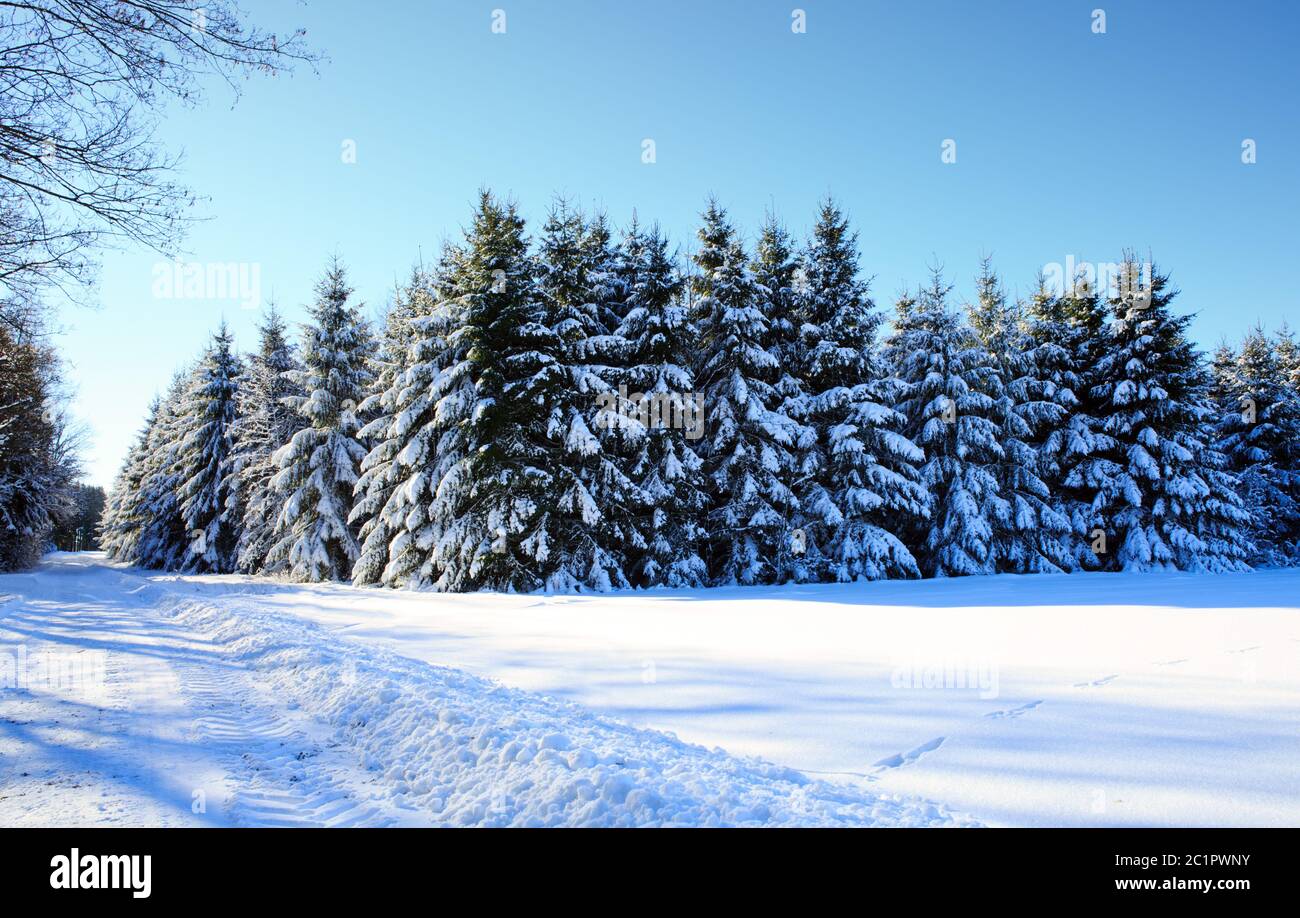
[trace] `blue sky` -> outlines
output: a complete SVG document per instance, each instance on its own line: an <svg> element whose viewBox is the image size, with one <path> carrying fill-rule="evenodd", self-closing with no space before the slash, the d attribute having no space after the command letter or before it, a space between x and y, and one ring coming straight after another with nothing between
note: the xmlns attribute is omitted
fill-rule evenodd
<svg viewBox="0 0 1300 918"><path fill-rule="evenodd" d="M823 194L834 193L859 229L864 266L883 305L938 261L966 297L981 254L989 252L1012 291L1027 292L1037 272L1050 263L1116 261L1123 246L1151 252L1182 290L1181 307L1199 313L1193 333L1207 347L1259 320L1270 327L1295 314L1296 297L1282 266L1295 264L1300 193L1297 39L1300 5L1288 2L878 2L762 0L624 3L533 0L357 3L343 0L244 4L267 27L305 26L312 46L328 55L318 72L247 82L238 101L219 84L200 108L169 111L161 137L186 155L181 177L206 198L186 246L189 261L257 264L261 291L296 321L329 254L343 256L360 299L376 310L413 262L459 232L481 185L515 197L530 221L540 218L557 192L624 222L635 208L686 247L706 197L715 193L751 237L767 209L801 235ZM78 415L91 427L89 478L108 486L149 402L224 316L244 349L255 347L258 313L230 300L155 297L154 253L126 249L104 254L98 310L67 309L62 316ZM1242 141L1256 142L1257 163L1242 164ZM1105 9L1106 34L1093 33L1092 10ZM806 11L806 33L790 29L796 6ZM642 141L655 141L656 163L642 163ZM941 162L942 143L956 141L956 163ZM497 8L506 11L504 35L490 29ZM355 142L355 163L344 163L343 142Z"/></svg>

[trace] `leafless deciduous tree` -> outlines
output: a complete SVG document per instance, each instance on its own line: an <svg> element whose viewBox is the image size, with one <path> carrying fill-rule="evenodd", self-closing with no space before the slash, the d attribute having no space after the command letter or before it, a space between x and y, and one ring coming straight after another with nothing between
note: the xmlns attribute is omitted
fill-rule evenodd
<svg viewBox="0 0 1300 918"><path fill-rule="evenodd" d="M164 102L195 103L207 78L216 75L238 91L240 78L254 72L278 74L303 61L313 65L317 56L307 50L302 29L283 36L255 28L232 0L0 0L0 318L13 319L51 285L76 298L94 277L97 250L115 243L136 242L168 255L174 252L194 203L190 193L175 177L177 158L157 141L156 130Z"/></svg>

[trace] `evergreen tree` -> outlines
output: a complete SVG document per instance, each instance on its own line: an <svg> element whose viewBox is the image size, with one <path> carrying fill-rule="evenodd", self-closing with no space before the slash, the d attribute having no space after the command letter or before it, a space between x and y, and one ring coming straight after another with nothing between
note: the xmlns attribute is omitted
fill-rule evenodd
<svg viewBox="0 0 1300 918"><path fill-rule="evenodd" d="M343 265L335 258L316 288L316 300L310 311L312 322L304 328L301 356L303 369L287 372L288 379L305 393L285 400L297 412L299 429L274 455L278 469L272 485L286 496L274 528L275 541L268 552L267 569L285 572L291 579L312 582L348 578L360 552L356 534L348 523L359 466L366 452L358 437L361 426L357 411L371 376L369 360L374 347L366 321L348 302L351 292Z"/></svg>
<svg viewBox="0 0 1300 918"><path fill-rule="evenodd" d="M572 299L542 307L523 222L512 203L501 203L484 191L448 289L456 312L443 370L436 384L440 402L431 434L437 437L438 472L427 513L436 537L429 566L438 589L460 591L485 588L515 591L609 586L612 563L596 539L603 519L596 501L573 470L573 457L600 455L601 446L574 405L575 374L564 361L572 347L556 330L557 326L579 343L589 317L584 302ZM559 278L551 273L552 292Z"/></svg>
<svg viewBox="0 0 1300 918"><path fill-rule="evenodd" d="M703 216L695 262L700 272L694 279L700 360L696 377L704 396L709 429L700 449L712 498L707 518L711 580L721 584L772 582L778 575L776 560L786 549L788 520L798 508L791 486L795 461L793 452L801 427L781 411L774 385L779 373L778 360L764 348L769 325L760 308L758 287L742 245L719 205L712 200Z"/></svg>
<svg viewBox="0 0 1300 918"><path fill-rule="evenodd" d="M627 300L625 255L613 241L613 234L604 213L598 212L585 222L580 243L581 256L585 266L586 282L594 305L593 316L600 334L616 334L630 307ZM612 340L602 346L615 357L624 354L622 341Z"/></svg>
<svg viewBox="0 0 1300 918"><path fill-rule="evenodd" d="M587 222L579 211L560 200L551 212L541 234L537 260L537 291L542 321L557 339L553 355L558 372L538 382L537 397L550 408L553 426L550 469L558 481L569 482L567 498L549 519L556 532L555 572L549 577L557 587L585 586L601 590L629 585L625 570L628 555L645 551L646 545L636 521L650 500L629 478L621 430L630 426L624 412L604 410L610 394L616 391L619 368L627 359L627 342L606 324L616 319L622 309L617 303L617 263L603 217ZM581 504L590 500L597 517L580 511Z"/></svg>
<svg viewBox="0 0 1300 918"><path fill-rule="evenodd" d="M298 428L297 413L286 401L302 394L287 374L300 369L284 320L272 303L259 327L260 347L248 361L239 395L232 474L234 478L235 496L231 510L241 522L236 545L236 570L247 573L259 573L265 565L284 497L271 483L278 470L274 457L277 450L288 442Z"/></svg>
<svg viewBox="0 0 1300 918"><path fill-rule="evenodd" d="M1287 385L1274 342L1258 326L1247 335L1238 354L1225 346L1216 355L1217 449L1226 455L1229 470L1237 475L1246 508L1252 513L1253 525L1251 531L1255 563L1272 566L1293 564L1300 559L1300 396Z"/></svg>
<svg viewBox="0 0 1300 918"><path fill-rule="evenodd" d="M812 409L799 370L801 357L799 292L806 284L806 273L795 252L789 234L773 214L768 214L760 231L751 267L755 288L755 308L767 325L760 343L776 362L770 407L794 423L788 470L780 475L796 497L791 501L783 531L776 535L777 555L771 559L774 579L780 583L792 579L801 582L822 579L826 570L820 524L827 513L838 516L829 497L817 491L816 495L822 501L811 506L800 503L801 494L814 490L824 458L819 451L815 429L807 424Z"/></svg>
<svg viewBox="0 0 1300 918"><path fill-rule="evenodd" d="M1097 496L1118 469L1106 456L1116 443L1102 428L1110 409L1105 400L1093 392L1097 368L1110 339L1105 306L1090 283L1082 276L1074 279L1070 288L1059 296L1044 289L1041 279L1031 306L1031 360L1046 388L1043 395L1066 410L1065 416L1037 445L1039 475L1048 486L1052 507L1068 521L1069 531L1061 537L1071 568L1099 569L1106 559L1093 548L1100 548L1105 526Z"/></svg>
<svg viewBox="0 0 1300 918"><path fill-rule="evenodd" d="M899 536L928 514L927 496L919 482L923 452L902 433L907 418L891 407L902 387L886 366L874 341L881 321L865 280L859 277L856 237L839 208L829 199L824 202L803 256L796 319L802 341L793 353L802 391L785 401L803 406L792 413L811 430L812 448L800 450L803 458L797 481L807 562L820 563L806 574L838 581L920 576L916 561Z"/></svg>
<svg viewBox="0 0 1300 918"><path fill-rule="evenodd" d="M1292 391L1300 392L1300 348L1297 344L1293 333L1286 322L1283 322L1276 334L1275 341L1275 350L1281 376L1284 382Z"/></svg>
<svg viewBox="0 0 1300 918"><path fill-rule="evenodd" d="M618 282L625 299L625 316L616 334L628 342L628 367L615 378L629 391L643 395L637 404L646 408L645 423L618 426L623 438L615 448L630 459L627 466L633 483L646 495L646 503L633 523L639 534L633 543L645 546L629 553L628 577L638 586L694 587L704 584L709 572L701 555L705 530L700 521L708 502L701 462L691 445L705 433L704 412L696 413L695 386L690 364L695 338L683 300L684 282L668 250L667 240L656 227L644 233L634 218L621 244Z"/></svg>
<svg viewBox="0 0 1300 918"><path fill-rule="evenodd" d="M1185 333L1191 317L1173 315L1170 306L1176 292L1168 286L1168 278L1152 270L1150 290L1141 290L1130 280L1110 302L1114 317L1107 351L1098 363L1094 394L1108 401L1110 410L1101 427L1115 444L1103 454L1110 475L1102 477L1094 505L1101 513L1110 548L1107 567L1124 570L1177 569L1216 571L1245 569L1250 550L1248 534L1249 515L1235 491L1235 478L1224 470L1225 460L1210 444L1210 377ZM1135 267L1128 258L1125 277L1136 278Z"/></svg>
<svg viewBox="0 0 1300 918"><path fill-rule="evenodd" d="M1213 352L1211 359L1211 374L1212 382L1211 393L1216 405L1226 405L1236 392L1236 379L1238 354L1224 338Z"/></svg>
<svg viewBox="0 0 1300 918"><path fill-rule="evenodd" d="M229 511L237 504L232 494L236 483L232 471L236 406L241 369L239 358L233 352L233 340L224 321L197 367L183 410L185 416L184 435L179 446L177 460L179 510L188 535L189 545L182 566L186 571L223 573L234 571L238 530L241 520Z"/></svg>
<svg viewBox="0 0 1300 918"><path fill-rule="evenodd" d="M924 574L939 577L994 573L997 565L995 542L998 518L1005 512L1006 501L999 496L996 470L1005 453L998 441L999 427L993 419L994 403L986 392L994 369L991 357L957 313L946 304L950 289L937 269L915 299L904 296L898 305L894 332L887 343L887 353L902 382L900 410L908 420L904 433L926 453L920 479L930 498L930 517L915 533L910 544Z"/></svg>
<svg viewBox="0 0 1300 918"><path fill-rule="evenodd" d="M0 571L23 569L34 564L47 547L53 528L73 512L72 487L79 469L67 438L66 420L56 406L58 383L58 362L52 350L0 323Z"/></svg>
<svg viewBox="0 0 1300 918"><path fill-rule="evenodd" d="M449 413L455 413L458 400L469 395L451 371L448 352L460 314L454 295L457 265L463 254L456 246L447 246L435 271L417 270L389 313L381 351L384 362L377 381L385 387L369 400L376 416L361 432L372 447L362 463L351 520L360 526L361 553L352 573L354 583L407 587L429 586L435 577L431 554L436 535L429 509L445 466L439 438L455 438L455 428L445 422Z"/></svg>
<svg viewBox="0 0 1300 918"><path fill-rule="evenodd" d="M179 569L191 544L181 514L178 492L185 479L181 473L180 458L189 420L186 408L190 393L197 381L197 368L191 367L176 374L164 398L156 421L149 433L135 517L141 521L133 555L121 558L142 567L169 570Z"/></svg>
<svg viewBox="0 0 1300 918"><path fill-rule="evenodd" d="M109 557L118 560L131 560L136 557L139 537L144 522L141 513L141 491L145 478L149 444L154 428L158 424L162 406L162 397L155 396L148 409L144 426L129 450L108 494L99 529L100 545Z"/></svg>
<svg viewBox="0 0 1300 918"><path fill-rule="evenodd" d="M1049 360L1045 379L1036 363L1037 343L1016 319L1022 309L1009 303L988 257L984 258L977 281L977 301L969 309L970 323L976 337L993 359L994 372L983 374L984 391L992 400L991 418L997 425L1002 455L995 465L999 498L991 503L995 511L993 549L998 571L1017 573L1057 572L1074 567L1074 560L1063 541L1071 531L1069 518L1053 505L1052 493L1040 474L1039 446L1049 433L1060 429L1068 418L1072 395L1062 405L1063 393L1051 376L1060 373L1061 365Z"/></svg>

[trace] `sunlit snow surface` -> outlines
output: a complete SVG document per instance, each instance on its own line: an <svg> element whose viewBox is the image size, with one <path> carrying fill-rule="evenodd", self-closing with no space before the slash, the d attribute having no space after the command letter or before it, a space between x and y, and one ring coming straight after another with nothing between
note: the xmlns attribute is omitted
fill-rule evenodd
<svg viewBox="0 0 1300 918"><path fill-rule="evenodd" d="M56 691L0 689L0 823L413 824L723 824L1300 825L1300 570L1214 576L1179 574L1041 576L569 596L403 593L334 585L302 586L242 577L181 577L119 568L86 554L51 556L36 573L0 577L0 650L103 651L108 662L105 697L89 700Z"/></svg>

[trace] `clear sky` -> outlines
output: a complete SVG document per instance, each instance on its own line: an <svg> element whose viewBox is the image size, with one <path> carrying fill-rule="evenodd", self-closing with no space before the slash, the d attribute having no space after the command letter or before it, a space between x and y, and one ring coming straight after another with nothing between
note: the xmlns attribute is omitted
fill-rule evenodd
<svg viewBox="0 0 1300 918"><path fill-rule="evenodd" d="M202 107L169 114L162 137L186 155L181 178L208 198L187 241L187 260L257 266L261 292L297 321L329 254L337 252L348 263L360 300L377 309L416 260L459 232L481 185L515 197L531 222L542 216L556 192L603 209L619 225L636 209L686 247L707 194L715 193L751 239L766 209L802 236L827 191L839 198L860 232L863 266L882 305L940 262L966 297L981 254L990 253L1012 292L1027 293L1038 270L1051 263L1116 261L1123 246L1151 252L1182 290L1181 308L1198 313L1193 332L1206 348L1254 323L1298 322L1294 287L1300 206L1299 3L1257 0L1235 3L1151 0L1021 1L705 0L622 3L585 0L262 1L243 4L266 27L306 26L312 46L329 56L318 71L247 82L240 100L217 84ZM105 253L98 310L68 309L62 315L78 414L92 429L89 478L108 486L149 402L224 316L244 349L255 347L258 311L228 300L157 297L156 254L127 250ZM1245 139L1255 140L1257 162L1241 162ZM956 163L942 162L944 140L956 141ZM492 32L494 9L505 10L505 34ZM806 13L806 33L791 30L796 7ZM1105 34L1094 33L1094 8L1105 9ZM655 141L655 163L642 162L645 139ZM355 162L345 162L344 141L355 142Z"/></svg>

